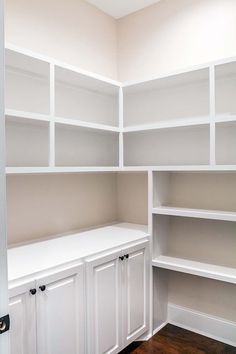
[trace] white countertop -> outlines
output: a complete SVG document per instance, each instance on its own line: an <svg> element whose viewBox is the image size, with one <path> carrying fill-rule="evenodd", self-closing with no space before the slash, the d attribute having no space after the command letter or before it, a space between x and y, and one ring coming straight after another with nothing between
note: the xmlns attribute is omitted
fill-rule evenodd
<svg viewBox="0 0 236 354"><path fill-rule="evenodd" d="M121 246L127 243L138 241L138 240L148 236L147 230L147 226L127 223L122 223L78 233L52 239L22 246L12 248L8 250L8 279L11 281L26 277L41 272L59 265L61 265L90 256L97 253L103 252L107 250Z"/></svg>

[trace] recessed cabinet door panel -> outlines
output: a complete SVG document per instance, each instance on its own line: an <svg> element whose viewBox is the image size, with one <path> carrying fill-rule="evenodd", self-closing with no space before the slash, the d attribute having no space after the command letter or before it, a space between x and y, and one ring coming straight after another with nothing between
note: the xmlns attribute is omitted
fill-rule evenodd
<svg viewBox="0 0 236 354"><path fill-rule="evenodd" d="M126 258L124 265L124 270L125 278L123 290L124 305L123 309L124 313L123 318L125 319L124 326L124 335L125 345L127 345L131 342L136 339L147 330L147 276L146 253L146 247L141 245L141 248L134 250L125 250L128 252L129 258Z"/></svg>
<svg viewBox="0 0 236 354"><path fill-rule="evenodd" d="M10 342L11 354L36 354L36 329L35 306L35 295L31 295L29 291L31 288L35 288L35 284L33 283L11 289L10 292L10 298L9 302L10 308L10 317L11 321L10 332Z"/></svg>
<svg viewBox="0 0 236 354"><path fill-rule="evenodd" d="M82 314L80 312L80 303L83 292L80 276L76 269L71 269L66 275L64 272L56 274L47 278L41 279L38 283L39 292L37 299L37 314L38 336L38 354L84 354L83 344L82 323L80 327L80 322L82 318ZM45 290L40 290L40 286L46 286Z"/></svg>
<svg viewBox="0 0 236 354"><path fill-rule="evenodd" d="M107 353L112 354L119 352L120 344L120 332L119 328L120 324L120 294L119 277L120 279L119 268L119 259L117 255L110 257L104 258L88 263L88 286L87 290L89 295L88 306L89 315L88 328L89 326L88 335L88 353L93 354L103 354Z"/></svg>

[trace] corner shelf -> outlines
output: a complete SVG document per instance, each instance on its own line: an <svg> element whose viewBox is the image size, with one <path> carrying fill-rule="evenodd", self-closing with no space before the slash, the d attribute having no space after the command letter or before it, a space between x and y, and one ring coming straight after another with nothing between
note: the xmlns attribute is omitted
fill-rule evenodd
<svg viewBox="0 0 236 354"><path fill-rule="evenodd" d="M225 211L211 210L198 209L184 208L175 207L161 206L162 207L157 207L153 208L152 212L153 214L162 215L177 216L195 218L209 219L213 220L232 221L236 222L236 212Z"/></svg>
<svg viewBox="0 0 236 354"><path fill-rule="evenodd" d="M162 256L164 255L158 257L152 261L152 266L156 267L179 272L190 274L217 280L231 283L236 285L236 269L234 268L227 267L205 263L190 260L179 258L168 256Z"/></svg>

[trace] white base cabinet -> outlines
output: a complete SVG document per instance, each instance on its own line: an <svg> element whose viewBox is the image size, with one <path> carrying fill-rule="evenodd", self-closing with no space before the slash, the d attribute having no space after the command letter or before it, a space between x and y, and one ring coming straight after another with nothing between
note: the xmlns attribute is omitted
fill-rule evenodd
<svg viewBox="0 0 236 354"><path fill-rule="evenodd" d="M38 279L25 285L17 286L11 289L10 292L11 340L11 354L84 354L84 330L83 299L84 295L83 276L83 264L61 271L52 274Z"/></svg>
<svg viewBox="0 0 236 354"><path fill-rule="evenodd" d="M87 270L87 320L88 354L111 354L118 353L130 343L147 331L148 315L147 307L148 272L147 259L148 261L148 241L144 241L129 248L121 249L115 252L102 256L94 257L87 260L86 264Z"/></svg>
<svg viewBox="0 0 236 354"><path fill-rule="evenodd" d="M35 296L30 293L31 288L35 290L35 280L22 285L17 286L9 290L9 294L10 298L9 303L11 324L10 329L10 338L11 354L36 354L36 305Z"/></svg>

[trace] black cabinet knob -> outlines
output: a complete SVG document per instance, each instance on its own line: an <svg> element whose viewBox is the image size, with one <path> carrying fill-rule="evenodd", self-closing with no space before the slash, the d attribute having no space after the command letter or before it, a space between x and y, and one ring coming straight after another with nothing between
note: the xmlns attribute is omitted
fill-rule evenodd
<svg viewBox="0 0 236 354"><path fill-rule="evenodd" d="M44 285L40 286L39 287L39 288L42 292L46 290L46 286Z"/></svg>
<svg viewBox="0 0 236 354"><path fill-rule="evenodd" d="M119 258L122 262L124 260L124 256L120 256Z"/></svg>
<svg viewBox="0 0 236 354"><path fill-rule="evenodd" d="M30 293L31 295L35 295L37 291L36 289L30 289Z"/></svg>
<svg viewBox="0 0 236 354"><path fill-rule="evenodd" d="M125 257L127 260L129 258L129 254L126 254Z"/></svg>

